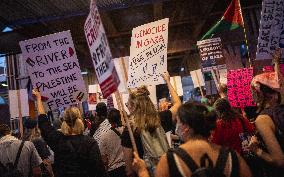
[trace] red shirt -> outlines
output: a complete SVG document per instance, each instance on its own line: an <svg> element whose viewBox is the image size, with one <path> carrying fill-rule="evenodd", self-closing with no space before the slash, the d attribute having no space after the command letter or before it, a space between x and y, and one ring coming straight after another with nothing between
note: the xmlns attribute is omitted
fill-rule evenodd
<svg viewBox="0 0 284 177"><path fill-rule="evenodd" d="M244 132L240 119L236 118L235 119L227 120L223 120L221 119L217 120L216 125L216 127L212 135L212 143L213 143L227 147L232 148L230 149L236 150L239 154L241 151L241 141L239 135L239 134ZM248 133L253 133L255 129L254 125L249 122L246 118L243 118L243 121Z"/></svg>

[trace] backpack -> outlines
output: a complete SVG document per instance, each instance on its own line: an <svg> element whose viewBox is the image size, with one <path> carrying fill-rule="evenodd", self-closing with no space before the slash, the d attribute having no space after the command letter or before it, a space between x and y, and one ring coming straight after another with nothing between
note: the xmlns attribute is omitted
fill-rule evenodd
<svg viewBox="0 0 284 177"><path fill-rule="evenodd" d="M151 174L153 175L157 164L158 164L159 161L161 156L168 151L169 147L169 145L166 138L166 135L163 128L162 127L158 127L153 133L151 133L148 131L142 130L141 135L140 134L144 153L143 155L143 159L144 159L150 173Z"/></svg>
<svg viewBox="0 0 284 177"><path fill-rule="evenodd" d="M19 160L22 150L22 149L24 145L24 141L22 141L20 145L19 149L17 153L16 159L14 163L7 163L5 167L0 161L0 171L1 177L23 177L23 175L17 168L17 167Z"/></svg>
<svg viewBox="0 0 284 177"><path fill-rule="evenodd" d="M282 150L284 150L284 105L279 105L273 108L265 109L259 114L263 115L267 115L270 116L275 126L276 130L275 135L276 133L276 137L280 145Z"/></svg>
<svg viewBox="0 0 284 177"><path fill-rule="evenodd" d="M216 167L213 167L213 163L209 156L206 153L201 157L200 162L200 166L198 166L192 158L186 151L181 148L171 149L167 152L167 159L169 168L170 176L173 177L184 177L181 173L176 163L174 155L175 154L185 163L190 170L192 172L191 177L226 177L223 173L227 160L229 154L231 154L232 158L232 166L231 177L238 177L239 175L239 165L238 158L235 152L228 149L222 147L216 163Z"/></svg>

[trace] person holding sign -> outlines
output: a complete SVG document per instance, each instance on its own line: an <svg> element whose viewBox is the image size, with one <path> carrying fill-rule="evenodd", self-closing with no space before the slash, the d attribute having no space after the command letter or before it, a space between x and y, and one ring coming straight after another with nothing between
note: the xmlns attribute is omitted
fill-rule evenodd
<svg viewBox="0 0 284 177"><path fill-rule="evenodd" d="M163 116L163 114L159 114L151 100L149 96L149 92L145 86L138 88L137 91L133 91L130 93L128 102L126 104L130 112L131 117L134 121L133 126L133 130L139 155L141 157L146 161L149 171L153 174L156 165L159 160L160 156L168 150L169 145L166 139L166 135L163 127L162 126L161 122L171 122L176 120L176 114L181 102L177 94L173 88L170 82L170 77L168 73L164 73L163 76L168 86L171 95L173 99L173 105L170 109L168 113L171 116ZM122 140L122 145L124 148L124 152L126 164L126 170L128 176L135 176L133 169L131 164L133 160L133 155L132 146L129 135L128 131L125 130L121 136ZM167 119L169 120L162 120Z"/></svg>
<svg viewBox="0 0 284 177"><path fill-rule="evenodd" d="M38 121L39 126L42 136L46 142L54 152L55 158L54 164L55 168L55 177L78 177L82 176L87 177L106 177L108 176L103 163L97 142L93 138L83 135L84 126L79 108L74 107L70 107L65 110L63 118L63 122L61 126L61 131L57 131L54 127L52 127L46 115L41 98L41 94L38 90L34 89L32 94L36 96L39 114Z"/></svg>

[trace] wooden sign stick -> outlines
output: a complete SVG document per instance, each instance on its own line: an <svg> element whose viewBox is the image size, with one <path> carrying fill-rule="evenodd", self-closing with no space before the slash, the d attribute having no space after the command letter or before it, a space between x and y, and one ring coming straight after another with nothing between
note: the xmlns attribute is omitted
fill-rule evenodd
<svg viewBox="0 0 284 177"><path fill-rule="evenodd" d="M21 103L20 90L17 90L18 105L19 115L19 127L21 138L23 137L23 125L22 112Z"/></svg>
<svg viewBox="0 0 284 177"><path fill-rule="evenodd" d="M117 100L118 102L117 103L121 105L123 114L123 117L127 127L129 134L132 145L134 152L136 152L138 155L137 145L136 145L132 129L131 128L129 120L127 115L123 107L123 103L124 105L122 98L121 100L120 94L117 90L115 93L117 96L115 97L119 98Z"/></svg>

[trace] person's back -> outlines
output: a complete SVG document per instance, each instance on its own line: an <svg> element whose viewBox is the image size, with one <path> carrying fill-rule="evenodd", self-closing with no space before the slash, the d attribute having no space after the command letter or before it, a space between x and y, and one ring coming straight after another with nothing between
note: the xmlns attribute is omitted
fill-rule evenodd
<svg viewBox="0 0 284 177"><path fill-rule="evenodd" d="M42 161L35 147L32 142L26 141L25 141L22 148L19 158L17 166L17 170L25 177L27 177L32 174L34 175L32 176L40 176L41 170L40 172L40 167L39 167L42 162ZM5 134L7 135L3 135L0 139L0 160L1 164L5 166L6 169L8 164L14 164L16 159L17 154L21 145L22 141L14 137L9 134Z"/></svg>
<svg viewBox="0 0 284 177"><path fill-rule="evenodd" d="M239 153L243 153L242 150L241 134L245 133L251 134L254 133L254 126L251 124L249 122L246 118L244 118L239 114L234 111L230 105L230 103L225 99L218 99L214 104L215 111L216 111L219 119L218 119L216 123L216 127L212 135L212 142L219 145L232 148L232 149L237 151Z"/></svg>
<svg viewBox="0 0 284 177"><path fill-rule="evenodd" d="M80 110L76 107L69 107L64 111L63 122L61 126L61 131L56 131L54 127L52 127L45 113L40 93L36 90L33 90L33 94L37 97L39 117L38 118L38 123L42 136L48 145L54 152L54 156L55 176L58 177L106 177L107 175L103 164L98 146L96 141L92 138L88 136L83 135L84 125L82 119Z"/></svg>
<svg viewBox="0 0 284 177"><path fill-rule="evenodd" d="M221 147L217 145L211 144L204 140L191 140L179 147L184 150L189 155L190 155L193 160L200 168L201 164L201 159L206 153L211 161L212 160L213 164L213 168L216 167L216 163L218 158L220 154ZM224 168L223 173L226 177L235 176L251 176L250 172L246 170L248 170L249 169L244 160L237 155L232 151L228 154L227 159ZM175 161L168 162L167 155L163 155L157 167L156 176L170 177L170 170L169 170L175 163L178 167L179 171L182 175L183 176L190 176L192 175L192 171L190 169L180 157L176 155L174 155L174 159Z"/></svg>
<svg viewBox="0 0 284 177"><path fill-rule="evenodd" d="M229 147L235 150L239 153L241 153L242 149L242 147L240 137L239 135L244 132L243 127L243 126L240 119L243 119L244 125L249 132L249 133L253 133L254 132L254 128L253 125L250 124L247 119L243 118L233 118L235 119L227 120L223 120L221 119L217 120L216 125L216 127L212 135L212 141L213 143L227 147Z"/></svg>

